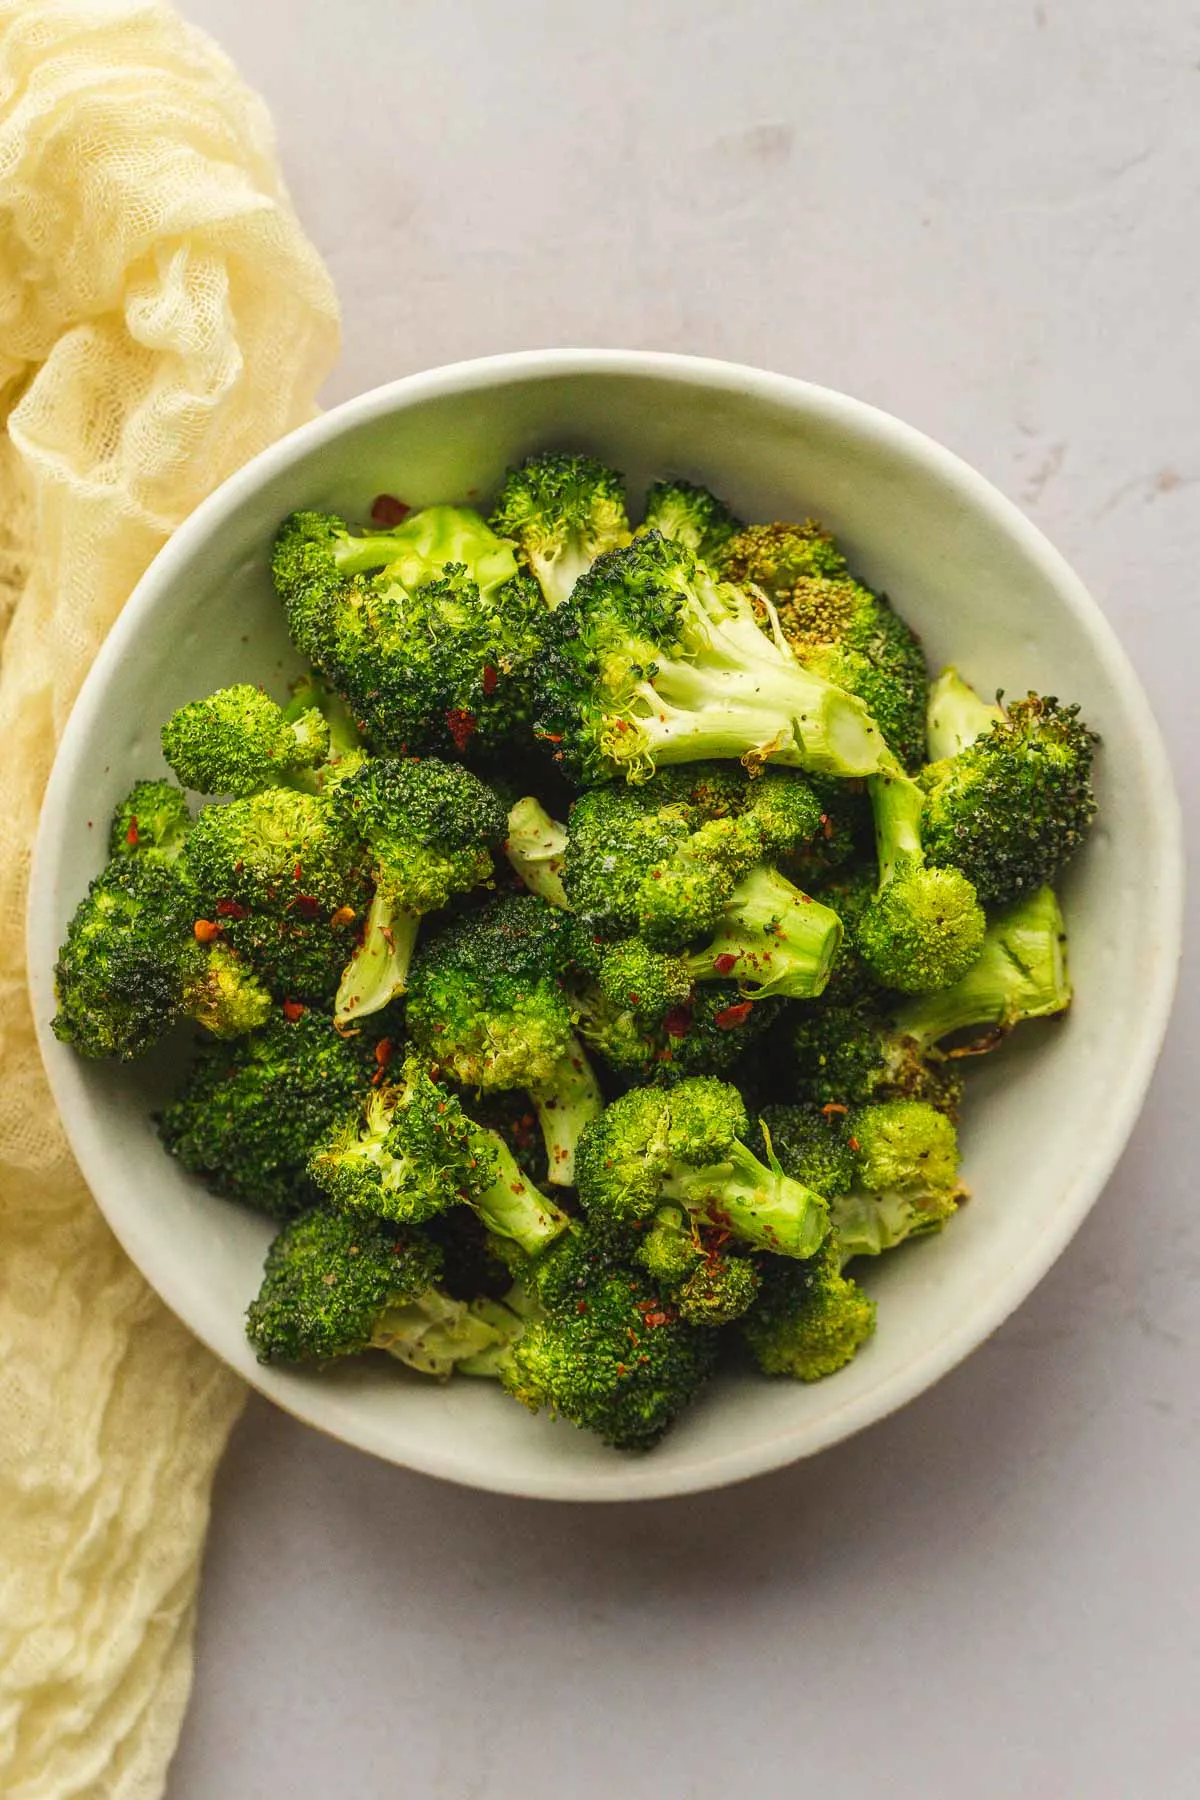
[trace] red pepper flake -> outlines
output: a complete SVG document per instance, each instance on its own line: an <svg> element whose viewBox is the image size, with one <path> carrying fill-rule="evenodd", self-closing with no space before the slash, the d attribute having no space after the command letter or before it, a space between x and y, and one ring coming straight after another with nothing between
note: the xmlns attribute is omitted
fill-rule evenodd
<svg viewBox="0 0 1200 1800"><path fill-rule="evenodd" d="M339 907L331 914L330 921L331 926L340 927L353 923L357 916L354 908L344 905Z"/></svg>
<svg viewBox="0 0 1200 1800"><path fill-rule="evenodd" d="M746 1001L729 1006L714 1016L714 1025L723 1030L730 1030L739 1027L745 1023L752 1011L752 1002Z"/></svg>
<svg viewBox="0 0 1200 1800"><path fill-rule="evenodd" d="M822 1115L828 1119L835 1115L846 1115L849 1109L846 1104L838 1103L827 1103L821 1107Z"/></svg>
<svg viewBox="0 0 1200 1800"><path fill-rule="evenodd" d="M690 1029L692 1022L692 1012L690 1007L685 1005L671 1008L663 1018L663 1028L669 1037L683 1038Z"/></svg>
<svg viewBox="0 0 1200 1800"><path fill-rule="evenodd" d="M826 840L831 840L834 834L834 824L832 818L827 814L822 814L820 822L822 833Z"/></svg>
<svg viewBox="0 0 1200 1800"><path fill-rule="evenodd" d="M237 920L245 918L247 909L234 901L228 900L221 900L216 903L215 910L219 917Z"/></svg>
<svg viewBox="0 0 1200 1800"><path fill-rule="evenodd" d="M377 1042L373 1051L375 1063L382 1069L386 1068L392 1057L394 1050L393 1041L386 1037Z"/></svg>
<svg viewBox="0 0 1200 1800"><path fill-rule="evenodd" d="M485 696L489 696L494 693L497 687L499 678L496 670L490 665L485 665L482 678L482 685Z"/></svg>
<svg viewBox="0 0 1200 1800"><path fill-rule="evenodd" d="M859 1141L856 1137L852 1136L847 1140L850 1151L858 1152L861 1146Z"/></svg>
<svg viewBox="0 0 1200 1800"><path fill-rule="evenodd" d="M559 734L541 731L535 731L534 735L544 741L557 744L563 742L563 735Z"/></svg>
<svg viewBox="0 0 1200 1800"><path fill-rule="evenodd" d="M193 925L193 934L196 940L201 943L209 943L221 935L222 929L219 923L203 918L198 918Z"/></svg>
<svg viewBox="0 0 1200 1800"><path fill-rule="evenodd" d="M315 897L306 895L300 895L295 898L293 905L294 910L301 917L308 920L316 919L321 911L319 903Z"/></svg>
<svg viewBox="0 0 1200 1800"><path fill-rule="evenodd" d="M285 999L282 1003L282 1010L285 1017L291 1022L295 1022L304 1015L306 1008L304 1004L292 999Z"/></svg>
<svg viewBox="0 0 1200 1800"><path fill-rule="evenodd" d="M588 1304L586 1300L580 1299L577 1303L577 1314L582 1316L588 1312Z"/></svg>
<svg viewBox="0 0 1200 1800"><path fill-rule="evenodd" d="M649 1328L656 1328L667 1325L670 1319L670 1315L662 1310L653 1312L643 1313L643 1322Z"/></svg>
<svg viewBox="0 0 1200 1800"><path fill-rule="evenodd" d="M738 960L738 955L731 953L720 953L713 959L713 966L717 974L721 976L727 976L732 973Z"/></svg>
<svg viewBox="0 0 1200 1800"><path fill-rule="evenodd" d="M300 861L296 861L293 870L293 878L297 883L302 879L302 867Z"/></svg>
<svg viewBox="0 0 1200 1800"><path fill-rule="evenodd" d="M373 502L370 511L370 517L373 523L382 527L389 528L400 524L409 514L411 510L410 505L393 495L384 493L377 496Z"/></svg>
<svg viewBox="0 0 1200 1800"><path fill-rule="evenodd" d="M446 726L459 753L465 752L471 738L477 728L477 721L470 712L460 709L449 709L445 715Z"/></svg>
<svg viewBox="0 0 1200 1800"><path fill-rule="evenodd" d="M139 838L138 825L136 816L131 816L130 822L125 837L126 843L131 847L136 847L139 842Z"/></svg>

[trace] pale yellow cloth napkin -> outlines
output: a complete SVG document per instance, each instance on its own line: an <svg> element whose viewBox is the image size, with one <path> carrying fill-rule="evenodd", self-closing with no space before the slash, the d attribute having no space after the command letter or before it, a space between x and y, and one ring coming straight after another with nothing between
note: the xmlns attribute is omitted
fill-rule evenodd
<svg viewBox="0 0 1200 1800"><path fill-rule="evenodd" d="M7 627L0 656L0 1793L8 1800L144 1800L161 1793L189 1685L194 1601L213 1471L242 1398L240 1386L165 1312L116 1246L73 1165L41 1071L24 989L23 922L30 844L56 742L87 667L142 570L171 531L226 473L308 415L337 350L337 306L326 271L296 222L277 168L268 117L218 50L164 5L133 0L0 0L0 633Z"/></svg>

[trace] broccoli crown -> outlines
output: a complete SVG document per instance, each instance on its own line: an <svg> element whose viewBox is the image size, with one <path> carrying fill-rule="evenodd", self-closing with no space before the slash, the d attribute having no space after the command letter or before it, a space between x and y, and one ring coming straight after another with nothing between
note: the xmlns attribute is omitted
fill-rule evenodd
<svg viewBox="0 0 1200 1800"><path fill-rule="evenodd" d="M876 1099L903 1097L924 1099L953 1117L963 1088L956 1066L926 1055L926 1046L908 1032L895 1029L875 1008L868 1006L816 1006L799 1013L793 1029L792 1044L796 1070L795 1091L797 1099L805 1105L850 1107Z"/></svg>
<svg viewBox="0 0 1200 1800"><path fill-rule="evenodd" d="M418 1233L403 1230L382 1219L350 1215L317 1209L289 1222L269 1247L260 1292L247 1311L247 1332L261 1362L295 1364L321 1363L365 1350L387 1309L417 1300L439 1280L442 1260L436 1247Z"/></svg>
<svg viewBox="0 0 1200 1800"><path fill-rule="evenodd" d="M763 1121L770 1134L772 1146L781 1166L790 1177L814 1189L828 1200L851 1190L857 1178L854 1143L847 1110L844 1106L807 1105L772 1105L764 1110Z"/></svg>
<svg viewBox="0 0 1200 1800"><path fill-rule="evenodd" d="M744 997L734 982L720 981L698 985L687 999L671 1007L656 1024L648 1024L643 1014L609 1000L597 985L576 993L580 1036L614 1068L626 1074L661 1081L698 1075L729 1076L743 1056L778 1016L783 1003L775 998L752 1001Z"/></svg>
<svg viewBox="0 0 1200 1800"><path fill-rule="evenodd" d="M111 862L93 882L72 919L54 971L58 1009L52 1025L56 1035L87 1057L114 1057L127 1060L144 1055L181 1015L192 1016L218 1036L235 1036L262 1024L270 1009L269 997L244 964L218 946L197 941L195 893L177 868L147 857L123 856Z"/></svg>
<svg viewBox="0 0 1200 1800"><path fill-rule="evenodd" d="M485 1139L468 1120L457 1098L437 1084L415 1058L408 1058L397 1081L372 1091L363 1110L355 1108L345 1114L314 1152L308 1165L311 1178L338 1210L370 1212L403 1224L418 1224L489 1183L496 1170Z"/></svg>
<svg viewBox="0 0 1200 1800"><path fill-rule="evenodd" d="M159 1129L165 1146L187 1170L202 1176L212 1189L282 1219L316 1203L319 1194L306 1172L307 1160L331 1127L369 1088L378 1063L370 1050L338 1035L327 1016L307 1008L293 1020L277 1010L263 1028L234 1042L207 1047L188 1071L179 1094L163 1112Z"/></svg>
<svg viewBox="0 0 1200 1800"><path fill-rule="evenodd" d="M731 538L744 527L729 507L704 487L679 479L657 481L648 489L641 530L656 530L665 538L681 543L696 556L707 561L716 558Z"/></svg>
<svg viewBox="0 0 1200 1800"><path fill-rule="evenodd" d="M425 516L417 514L389 538L351 538L341 521L300 513L286 521L275 546L274 575L297 645L331 679L380 748L396 752L475 753L493 749L527 726L529 667L539 651L545 607L535 584L517 574L512 552L477 519L458 546L461 556L438 562L444 542L414 559L407 553L371 568L372 556L389 557L396 538Z"/></svg>
<svg viewBox="0 0 1200 1800"><path fill-rule="evenodd" d="M982 950L986 920L970 881L956 868L901 868L859 920L853 946L882 985L905 993L921 993L947 987L965 975Z"/></svg>
<svg viewBox="0 0 1200 1800"><path fill-rule="evenodd" d="M686 549L652 530L597 560L550 619L537 672L535 729L577 780L586 785L618 775L636 783L648 779L658 765L712 757L760 767L768 760L845 775L864 774L885 764L887 749L861 703L807 671L759 630L750 601L735 588L720 581Z"/></svg>
<svg viewBox="0 0 1200 1800"><path fill-rule="evenodd" d="M723 548L721 566L728 579L760 588L774 604L779 628L801 662L861 699L895 754L911 769L924 761L927 672L919 641L884 598L853 579L831 536L812 520L802 525L779 524L748 527ZM772 629L772 621L764 616L763 629Z"/></svg>
<svg viewBox="0 0 1200 1800"><path fill-rule="evenodd" d="M742 1333L754 1359L763 1373L814 1382L836 1372L850 1362L875 1329L876 1305L853 1281L842 1274L839 1248L832 1239L816 1255L800 1263L771 1259L763 1273L760 1297L742 1321Z"/></svg>
<svg viewBox="0 0 1200 1800"><path fill-rule="evenodd" d="M808 784L819 808L816 829L806 840L799 840L775 856L782 872L802 887L813 888L837 876L846 865L872 846L872 817L865 787L861 783L837 781L827 777L809 776Z"/></svg>
<svg viewBox="0 0 1200 1800"><path fill-rule="evenodd" d="M532 1085L553 1080L557 1065L574 1050L571 1009L558 976L558 947L570 938L570 922L547 902L533 895L504 897L451 923L438 937L421 943L410 969L407 1021L415 1044L465 1085L487 1089Z"/></svg>
<svg viewBox="0 0 1200 1800"><path fill-rule="evenodd" d="M296 772L313 768L325 758L330 748L329 728L320 710L314 706L292 717L260 688L238 683L178 709L162 729L162 746L166 760L184 786L204 794L226 794L241 798L280 783Z"/></svg>
<svg viewBox="0 0 1200 1800"><path fill-rule="evenodd" d="M757 1262L746 1256L732 1255L715 1248L706 1252L672 1296L683 1319L695 1326L721 1326L743 1316L753 1304L759 1292L761 1277Z"/></svg>
<svg viewBox="0 0 1200 1800"><path fill-rule="evenodd" d="M604 787L582 795L571 808L563 881L570 906L601 937L621 937L639 932L659 948L678 948L715 927L736 883L764 857L791 851L821 828L821 804L807 782L794 774L771 771L753 782L740 770L714 762L665 770L642 788Z"/></svg>
<svg viewBox="0 0 1200 1800"><path fill-rule="evenodd" d="M1001 720L951 758L930 765L920 776L928 798L922 836L928 863L960 869L973 883L986 904L1004 904L1049 882L1081 843L1097 809L1090 776L1097 737L1080 719L1078 708L1032 694L1010 706Z"/></svg>
<svg viewBox="0 0 1200 1800"><path fill-rule="evenodd" d="M169 780L147 780L136 783L114 812L109 835L109 856L115 858L134 856L170 865L178 858L193 823L184 792Z"/></svg>
<svg viewBox="0 0 1200 1800"><path fill-rule="evenodd" d="M767 1142L770 1165L761 1163L741 1140L749 1125L738 1089L712 1078L695 1077L668 1088L638 1088L618 1098L582 1134L576 1162L577 1186L585 1208L601 1222L628 1224L651 1218L664 1200L685 1207L699 1224L714 1226L751 1245L786 1255L810 1256L828 1230L828 1216L823 1199L784 1175Z"/></svg>
<svg viewBox="0 0 1200 1800"><path fill-rule="evenodd" d="M499 1373L507 1390L533 1410L547 1408L619 1449L645 1449L657 1441L711 1373L716 1357L716 1333L686 1323L635 1264L620 1254L607 1234L575 1226L535 1266L529 1278L542 1312L528 1324Z"/></svg>
<svg viewBox="0 0 1200 1800"><path fill-rule="evenodd" d="M515 543L522 559L541 586L546 602L554 608L567 599L578 579L601 554L629 543L630 533L622 475L592 458L567 453L544 453L530 457L507 473L489 521L496 532Z"/></svg>
<svg viewBox="0 0 1200 1800"><path fill-rule="evenodd" d="M376 881L395 903L422 914L444 907L454 895L487 882L493 873L492 851L504 841L508 825L503 807L491 789L463 766L430 757L406 759L371 758L340 782L334 797L334 809L349 831L370 847Z"/></svg>
<svg viewBox="0 0 1200 1800"><path fill-rule="evenodd" d="M924 1100L899 1098L856 1109L849 1118L849 1136L852 1143L858 1184L874 1192L921 1193L932 1190L954 1192L957 1186L958 1151L956 1131L951 1120Z"/></svg>
<svg viewBox="0 0 1200 1800"><path fill-rule="evenodd" d="M640 939L632 938L606 947L600 961L598 984L605 1001L618 1013L627 1010L650 1028L660 1024L666 1013L689 1000L693 985L692 977L680 959L653 950Z"/></svg>
<svg viewBox="0 0 1200 1800"><path fill-rule="evenodd" d="M354 945L354 927L367 913L370 891L360 845L340 824L329 798L277 788L200 812L188 841L186 859L204 914L228 946L244 957L280 997L319 1001L330 998Z"/></svg>

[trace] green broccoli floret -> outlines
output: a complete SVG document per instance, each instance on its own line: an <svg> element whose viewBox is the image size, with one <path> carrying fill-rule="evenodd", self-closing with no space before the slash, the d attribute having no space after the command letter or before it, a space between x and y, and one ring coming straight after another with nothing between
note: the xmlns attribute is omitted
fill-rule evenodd
<svg viewBox="0 0 1200 1800"><path fill-rule="evenodd" d="M700 1224L722 1229L753 1247L800 1258L814 1253L828 1229L828 1212L823 1198L784 1175L765 1136L766 1165L741 1141L748 1129L746 1110L737 1089L716 1079L696 1077L669 1088L637 1088L613 1101L581 1137L576 1166L578 1190L586 1210L600 1222L626 1224L650 1219L665 1201L680 1205Z"/></svg>
<svg viewBox="0 0 1200 1800"><path fill-rule="evenodd" d="M566 1215L527 1181L503 1137L469 1119L458 1098L432 1079L416 1058L408 1058L397 1082L375 1089L363 1110L348 1111L314 1152L309 1165L310 1176L338 1210L367 1211L403 1224L420 1224L462 1202L470 1205L490 1232L514 1242L527 1255L540 1253L566 1226Z"/></svg>
<svg viewBox="0 0 1200 1800"><path fill-rule="evenodd" d="M324 761L330 746L329 727L321 711L314 705L293 718L261 689L246 683L225 688L176 710L161 731L165 759L184 786L200 793L243 797L284 782Z"/></svg>
<svg viewBox="0 0 1200 1800"><path fill-rule="evenodd" d="M415 1045L462 1085L487 1091L524 1087L534 1100L546 1142L552 1185L572 1185L576 1142L582 1129L599 1111L602 1103L597 1083L573 1028L572 1009L559 975L575 923L535 895L502 898L452 923L437 938L420 944L410 972L407 1018Z"/></svg>
<svg viewBox="0 0 1200 1800"><path fill-rule="evenodd" d="M922 815L926 805L920 786L897 772L872 776L870 786L876 823L880 880L877 896L857 919L851 945L883 986L911 994L947 987L964 975L981 950L987 922L971 882L955 867L927 867L922 834Z"/></svg>
<svg viewBox="0 0 1200 1800"><path fill-rule="evenodd" d="M536 578L549 606L554 609L567 599L579 578L601 554L628 544L631 535L621 474L586 456L552 452L534 455L507 473L489 522L499 536L514 541L523 561Z"/></svg>
<svg viewBox="0 0 1200 1800"><path fill-rule="evenodd" d="M702 486L676 479L657 481L647 492L643 522L638 531L657 530L664 538L680 543L701 560L713 560L743 525L727 505Z"/></svg>
<svg viewBox="0 0 1200 1800"><path fill-rule="evenodd" d="M919 1099L901 1098L835 1112L810 1106L769 1107L764 1114L780 1163L791 1178L814 1187L829 1201L834 1235L844 1262L858 1255L876 1255L910 1237L936 1232L955 1211L964 1191L958 1180L958 1146L953 1122L941 1111Z"/></svg>
<svg viewBox="0 0 1200 1800"><path fill-rule="evenodd" d="M288 1223L269 1248L260 1292L247 1311L247 1333L262 1363L319 1365L375 1347L425 1373L444 1377L455 1370L467 1373L520 1331L520 1321L494 1302L454 1302L439 1287L443 1263L438 1248L418 1231L403 1229L381 1219L346 1215L318 1209Z"/></svg>
<svg viewBox="0 0 1200 1800"><path fill-rule="evenodd" d="M860 701L799 665L789 651L760 632L750 600L729 583L721 582L684 547L650 530L626 548L603 555L577 583L569 600L550 615L536 675L536 733L551 744L566 769L584 785L618 776L634 782L646 781L658 766L707 758L742 761L753 770L769 762L843 776L862 775L889 765L888 747Z"/></svg>
<svg viewBox="0 0 1200 1800"><path fill-rule="evenodd" d="M524 796L510 808L507 823L507 836L504 847L507 859L528 890L560 909L566 910L569 906L562 878L567 841L567 828L550 816L536 796Z"/></svg>
<svg viewBox="0 0 1200 1800"><path fill-rule="evenodd" d="M188 1170L203 1177L209 1188L282 1219L317 1203L319 1192L306 1173L308 1159L329 1130L367 1091L381 1061L358 1041L341 1038L326 1015L306 1008L294 1019L277 1010L262 1028L231 1043L207 1047L186 1074L180 1092L163 1113L159 1127L164 1146Z"/></svg>
<svg viewBox="0 0 1200 1800"><path fill-rule="evenodd" d="M925 756L926 665L918 640L884 598L852 578L831 536L812 520L803 525L774 524L749 526L722 548L721 569L726 578L764 596L775 607L779 629L801 664L861 699L895 754L912 770L920 766ZM764 630L774 628L774 620L766 613L762 621Z"/></svg>
<svg viewBox="0 0 1200 1800"><path fill-rule="evenodd" d="M690 1214L678 1205L659 1206L648 1226L631 1239L634 1257L678 1309L681 1317L694 1325L719 1326L740 1317L753 1303L759 1289L760 1278L757 1259L729 1252L723 1232L701 1231Z"/></svg>
<svg viewBox="0 0 1200 1800"><path fill-rule="evenodd" d="M273 573L295 642L333 684L380 748L402 754L431 751L441 754L484 753L527 731L529 666L539 651L546 607L534 583L519 573L513 551L468 509L434 508L415 514L394 532L353 536L341 519L314 513L296 513L284 523L275 546Z"/></svg>
<svg viewBox="0 0 1200 1800"><path fill-rule="evenodd" d="M595 982L572 989L581 1037L615 1070L625 1075L662 1082L695 1075L731 1076L747 1052L778 1017L783 1003L776 999L752 1001L743 996L734 982L713 982L694 988L688 997L668 1009L656 1023L646 1018L646 1007L635 1012L630 1005L612 1001ZM664 958L658 966L669 976L671 967Z"/></svg>
<svg viewBox="0 0 1200 1800"><path fill-rule="evenodd" d="M784 1376L809 1382L829 1376L847 1365L872 1335L876 1324L876 1304L843 1272L838 1246L831 1239L817 1254L802 1263L769 1259L758 1300L741 1322L741 1333L759 1368L767 1375Z"/></svg>
<svg viewBox="0 0 1200 1800"><path fill-rule="evenodd" d="M952 671L944 673L931 696L931 713L938 719L937 742L962 746L923 770L919 779L927 797L923 831L926 859L931 866L953 866L969 877L985 904L1004 904L1052 880L1081 844L1097 809L1090 776L1097 737L1079 718L1079 709L1032 693L1003 710L985 705Z"/></svg>
<svg viewBox="0 0 1200 1800"><path fill-rule="evenodd" d="M875 1099L910 1097L926 1099L953 1116L961 1099L962 1081L957 1063L947 1061L911 1034L897 1031L876 1005L868 1004L817 1006L801 1012L793 1028L794 1090L799 1100L819 1105L849 1106ZM913 1005L918 1008L926 996Z"/></svg>
<svg viewBox="0 0 1200 1800"><path fill-rule="evenodd" d="M516 1343L496 1359L497 1372L507 1391L533 1410L547 1409L619 1449L646 1449L658 1440L712 1372L716 1354L716 1332L687 1323L632 1260L620 1254L608 1234L574 1226L537 1262L526 1278L537 1308Z"/></svg>
<svg viewBox="0 0 1200 1800"><path fill-rule="evenodd" d="M117 857L90 885L71 922L54 971L58 1010L52 1024L55 1035L86 1057L132 1059L145 1055L176 1021L189 1016L218 1037L234 1037L259 1027L271 1012L271 998L247 966L225 946L196 938L197 896L179 868L142 854Z"/></svg>
<svg viewBox="0 0 1200 1800"><path fill-rule="evenodd" d="M820 807L818 826L814 834L783 852L777 858L782 873L805 890L817 890L832 879L836 881L849 863L873 851L873 819L865 782L839 781L827 777L809 776L807 782ZM828 902L840 910L835 899Z"/></svg>
<svg viewBox="0 0 1200 1800"><path fill-rule="evenodd" d="M362 941L345 970L336 996L335 1017L340 1024L379 1011L404 990L421 918L447 905L454 896L492 882L493 850L503 842L507 827L503 806L488 786L463 767L429 757L418 759L370 758L338 784L333 799L334 815L369 851L375 889Z"/></svg>
<svg viewBox="0 0 1200 1800"><path fill-rule="evenodd" d="M177 861L193 823L184 792L168 780L138 781L115 810L109 833L109 856L114 859L134 856L168 865Z"/></svg>
<svg viewBox="0 0 1200 1800"><path fill-rule="evenodd" d="M186 859L204 917L227 945L243 957L282 999L321 1002L331 999L355 944L355 927L367 914L371 892L362 848L335 811L331 797L275 788L223 805L206 807L199 815L187 842Z"/></svg>

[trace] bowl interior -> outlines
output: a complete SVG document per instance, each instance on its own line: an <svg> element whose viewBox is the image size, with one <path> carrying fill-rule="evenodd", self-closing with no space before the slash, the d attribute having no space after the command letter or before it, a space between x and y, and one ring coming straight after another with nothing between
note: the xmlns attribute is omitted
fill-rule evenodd
<svg viewBox="0 0 1200 1800"><path fill-rule="evenodd" d="M779 378L688 359L566 354L500 359L411 379L348 404L259 458L200 509L164 551L131 601L92 673L65 735L43 817L31 902L30 979L48 1070L80 1164L120 1238L170 1306L225 1360L292 1412L357 1445L402 1463L487 1488L559 1497L608 1499L684 1491L731 1480L811 1452L890 1410L941 1374L1019 1303L1067 1240L1103 1183L1132 1125L1165 1024L1178 946L1179 860L1170 778L1144 698L1101 616L1047 543L981 478L906 427L834 394ZM265 1222L210 1195L162 1154L151 1120L181 1047L127 1070L84 1064L50 1037L53 956L76 902L103 861L107 817L133 778L162 770L158 728L175 706L229 680L257 680L280 695L296 665L269 582L266 560L274 526L294 506L330 507L360 519L381 490L418 505L451 497L486 500L508 462L550 444L585 448L627 470L633 501L654 476L676 472L711 485L749 519L816 514L837 532L860 574L886 591L924 638L932 666L951 660L983 690L1044 691L1079 701L1102 737L1099 825L1063 887L1078 1000L1067 1022L1029 1028L974 1076L961 1134L972 1201L945 1235L894 1255L864 1277L880 1301L878 1337L846 1372L813 1387L728 1374L648 1458L619 1457L565 1426L529 1416L482 1381L436 1386L394 1369L356 1365L316 1379L260 1369L241 1332L270 1232Z"/></svg>

